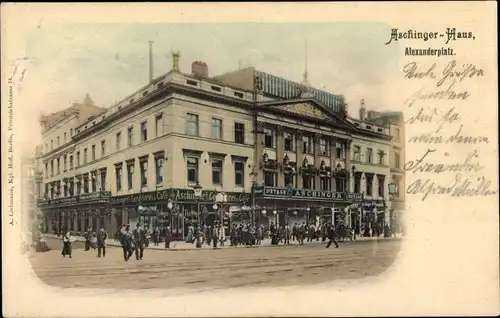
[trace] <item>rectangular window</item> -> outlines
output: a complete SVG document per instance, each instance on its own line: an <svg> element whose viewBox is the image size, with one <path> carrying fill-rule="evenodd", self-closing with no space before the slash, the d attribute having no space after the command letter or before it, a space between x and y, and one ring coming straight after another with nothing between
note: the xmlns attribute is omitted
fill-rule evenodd
<svg viewBox="0 0 500 318"><path fill-rule="evenodd" d="M87 156L88 155L87 148L84 149L83 159L83 163L86 164L88 159Z"/></svg>
<svg viewBox="0 0 500 318"><path fill-rule="evenodd" d="M244 144L245 140L245 125L242 123L235 123L234 128L234 139L235 143Z"/></svg>
<svg viewBox="0 0 500 318"><path fill-rule="evenodd" d="M326 139L322 138L320 140L320 155L323 156L329 156L328 141Z"/></svg>
<svg viewBox="0 0 500 318"><path fill-rule="evenodd" d="M336 157L339 159L345 159L346 152L345 149L345 144L340 142L337 142L336 145Z"/></svg>
<svg viewBox="0 0 500 318"><path fill-rule="evenodd" d="M148 161L146 160L141 160L140 163L141 184L141 187L147 187L148 166Z"/></svg>
<svg viewBox="0 0 500 318"><path fill-rule="evenodd" d="M116 166L115 169L116 181L116 185L117 191L120 191L122 188L122 166Z"/></svg>
<svg viewBox="0 0 500 318"><path fill-rule="evenodd" d="M67 170L67 155L64 155L63 158L63 172L66 172Z"/></svg>
<svg viewBox="0 0 500 318"><path fill-rule="evenodd" d="M395 166L398 170L400 167L400 154L397 152L395 152Z"/></svg>
<svg viewBox="0 0 500 318"><path fill-rule="evenodd" d="M162 157L157 157L155 160L155 165L156 183L158 185L163 185L163 172L164 158Z"/></svg>
<svg viewBox="0 0 500 318"><path fill-rule="evenodd" d="M53 140L51 140L51 152L53 149Z"/></svg>
<svg viewBox="0 0 500 318"><path fill-rule="evenodd" d="M50 171L51 169L51 174L50 172L51 177L54 176L54 160L51 160L50 164L51 168Z"/></svg>
<svg viewBox="0 0 500 318"><path fill-rule="evenodd" d="M357 193L361 193L361 174L356 173L354 179L354 192ZM337 190L338 192L338 189Z"/></svg>
<svg viewBox="0 0 500 318"><path fill-rule="evenodd" d="M222 139L222 120L214 118L212 118L212 138L217 139Z"/></svg>
<svg viewBox="0 0 500 318"><path fill-rule="evenodd" d="M379 163L380 165L384 165L384 159L385 153L382 151L381 150L378 154L379 159Z"/></svg>
<svg viewBox="0 0 500 318"><path fill-rule="evenodd" d="M96 172L92 172L91 175L91 180L92 192L96 192L97 190L98 176L97 178Z"/></svg>
<svg viewBox="0 0 500 318"><path fill-rule="evenodd" d="M331 178L329 177L321 177L320 179L320 183L321 189L319 190L326 191L331 191Z"/></svg>
<svg viewBox="0 0 500 318"><path fill-rule="evenodd" d="M64 138L63 137L63 142L66 143L67 139L67 133L65 132L63 136Z"/></svg>
<svg viewBox="0 0 500 318"><path fill-rule="evenodd" d="M187 179L190 184L198 182L198 165L199 159L196 157L187 157Z"/></svg>
<svg viewBox="0 0 500 318"><path fill-rule="evenodd" d="M396 142L399 142L400 140L400 130L399 128L395 128L395 135L394 137L396 138L394 138Z"/></svg>
<svg viewBox="0 0 500 318"><path fill-rule="evenodd" d="M76 154L76 166L79 167L80 165L80 154L79 150Z"/></svg>
<svg viewBox="0 0 500 318"><path fill-rule="evenodd" d="M223 169L223 161L220 159L212 159L212 181L213 185L222 185L223 177L223 173L222 175Z"/></svg>
<svg viewBox="0 0 500 318"><path fill-rule="evenodd" d="M311 175L303 175L303 188L305 189L309 189L314 190L315 188L315 177Z"/></svg>
<svg viewBox="0 0 500 318"><path fill-rule="evenodd" d="M163 118L162 114L155 116L155 129L156 137L162 136L163 134Z"/></svg>
<svg viewBox="0 0 500 318"><path fill-rule="evenodd" d="M199 135L198 122L198 115L188 113L186 119L186 134L192 136L197 136Z"/></svg>
<svg viewBox="0 0 500 318"><path fill-rule="evenodd" d="M105 156L106 154L106 144L105 140L102 140L101 143L101 157Z"/></svg>
<svg viewBox="0 0 500 318"><path fill-rule="evenodd" d="M73 128L70 128L70 136L73 136Z"/></svg>
<svg viewBox="0 0 500 318"><path fill-rule="evenodd" d="M91 149L92 155L92 161L95 161L96 159L96 152L95 145L92 145Z"/></svg>
<svg viewBox="0 0 500 318"><path fill-rule="evenodd" d="M366 179L366 195L371 196L372 196L373 184L373 176L368 176L367 174Z"/></svg>
<svg viewBox="0 0 500 318"><path fill-rule="evenodd" d="M303 153L308 154L314 154L314 144L313 137L311 136L303 136Z"/></svg>
<svg viewBox="0 0 500 318"><path fill-rule="evenodd" d="M102 169L100 172L100 190L102 191L106 191L106 186L107 186L106 182L107 176L107 171L106 169Z"/></svg>
<svg viewBox="0 0 500 318"><path fill-rule="evenodd" d="M61 137L57 136L57 146L60 146L60 138Z"/></svg>
<svg viewBox="0 0 500 318"><path fill-rule="evenodd" d="M264 185L266 186L275 187L276 185L276 174L274 171L270 171L266 170L265 172L264 170Z"/></svg>
<svg viewBox="0 0 500 318"><path fill-rule="evenodd" d="M385 178L383 176L379 176L378 179L378 196L380 197L384 197L384 196Z"/></svg>
<svg viewBox="0 0 500 318"><path fill-rule="evenodd" d="M60 173L60 158L57 158L56 162L57 168L57 175L61 174Z"/></svg>
<svg viewBox="0 0 500 318"><path fill-rule="evenodd" d="M144 142L148 140L147 129L147 121L145 121L141 123L141 141Z"/></svg>
<svg viewBox="0 0 500 318"><path fill-rule="evenodd" d="M264 131L264 143L265 147L270 148L274 148L274 131L271 129L265 128Z"/></svg>
<svg viewBox="0 0 500 318"><path fill-rule="evenodd" d="M132 162L131 164L127 164L127 174L128 188L129 190L133 189L133 185L134 169L134 165Z"/></svg>
<svg viewBox="0 0 500 318"><path fill-rule="evenodd" d="M116 151L119 151L121 148L121 132L117 132L119 133L116 133Z"/></svg>
<svg viewBox="0 0 500 318"><path fill-rule="evenodd" d="M346 188L347 184L347 183L345 179L337 178L335 179L336 185L336 192L348 192ZM359 193L358 191L357 193Z"/></svg>
<svg viewBox="0 0 500 318"><path fill-rule="evenodd" d="M367 148L366 157L367 157L366 160L367 163L372 163L373 161L373 149L371 148Z"/></svg>
<svg viewBox="0 0 500 318"><path fill-rule="evenodd" d="M85 175L83 178L83 193L89 193L89 179L88 175Z"/></svg>
<svg viewBox="0 0 500 318"><path fill-rule="evenodd" d="M244 187L244 162L239 161L235 161L234 163L235 173L235 186L242 187Z"/></svg>
<svg viewBox="0 0 500 318"><path fill-rule="evenodd" d="M290 173L285 173L284 176L285 185L286 187L290 187L295 188L294 175Z"/></svg>
<svg viewBox="0 0 500 318"><path fill-rule="evenodd" d="M72 170L73 168L73 155L70 155L69 158L69 169Z"/></svg>
<svg viewBox="0 0 500 318"><path fill-rule="evenodd" d="M48 164L49 163L45 163L45 176L47 179L49 175L48 171L49 173Z"/></svg>
<svg viewBox="0 0 500 318"><path fill-rule="evenodd" d="M133 127L129 127L127 130L127 139L128 137L127 143L129 148L133 146Z"/></svg>
<svg viewBox="0 0 500 318"><path fill-rule="evenodd" d="M354 146L353 153L353 161L355 161L360 162L361 160L360 161L361 150L360 146Z"/></svg>
<svg viewBox="0 0 500 318"><path fill-rule="evenodd" d="M288 132L284 132L284 151L291 151L289 152L295 151L295 145L294 140L295 142L295 138L294 134Z"/></svg>

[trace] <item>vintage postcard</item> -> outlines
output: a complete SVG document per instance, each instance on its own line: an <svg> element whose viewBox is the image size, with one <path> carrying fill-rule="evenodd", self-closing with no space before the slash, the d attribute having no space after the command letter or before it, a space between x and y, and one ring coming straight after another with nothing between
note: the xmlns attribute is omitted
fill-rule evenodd
<svg viewBox="0 0 500 318"><path fill-rule="evenodd" d="M495 2L455 2L326 3L2 4L2 157L3 309L6 317L310 316L499 315L498 104L497 26Z"/></svg>

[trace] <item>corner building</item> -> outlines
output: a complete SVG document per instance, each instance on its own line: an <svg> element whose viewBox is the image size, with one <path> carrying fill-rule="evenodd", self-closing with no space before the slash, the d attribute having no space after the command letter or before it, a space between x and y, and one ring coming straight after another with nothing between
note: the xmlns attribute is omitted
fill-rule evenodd
<svg viewBox="0 0 500 318"><path fill-rule="evenodd" d="M112 234L123 224L134 226L139 221L151 229L169 224L174 236L183 237L189 225L209 223L222 217L226 225L247 220L265 224L316 220L321 215L332 215L333 210L340 212L354 202L366 200L383 201L386 195L385 184L371 180L371 196L354 183L353 173L364 171L378 175L389 175L389 167L386 161L352 164L353 145L360 141L373 145L373 161L377 152L387 153L390 138L385 128L360 129L347 120L343 97L317 91L296 83L259 72L251 68L212 78L208 77L208 67L203 63L195 62L190 75L178 71L179 55L174 55L172 70L109 108L96 107L88 95L82 104L76 104L67 110L44 117L41 121L45 151L43 155L43 197L38 202L50 231L57 232L66 229L82 233L86 227L97 228L102 225ZM339 219L357 225L361 219L354 214L348 217L339 213ZM266 78L274 80L282 91L273 86Z"/></svg>

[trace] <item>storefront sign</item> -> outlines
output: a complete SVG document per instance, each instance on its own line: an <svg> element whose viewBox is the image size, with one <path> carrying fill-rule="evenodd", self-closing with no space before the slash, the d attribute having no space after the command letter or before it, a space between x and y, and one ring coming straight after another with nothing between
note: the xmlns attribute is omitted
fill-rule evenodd
<svg viewBox="0 0 500 318"><path fill-rule="evenodd" d="M256 197L260 197L300 199L326 200L339 201L362 201L363 195L359 193L349 193L328 191L324 191L304 189L288 188L266 187L254 187L254 193Z"/></svg>
<svg viewBox="0 0 500 318"><path fill-rule="evenodd" d="M195 197L194 190L188 189L168 189L168 190L145 192L136 194L119 196L115 196L111 198L111 203L114 205L130 205L154 203L166 203L170 200L175 202L180 201L184 201L215 202L216 195L220 192L214 191L207 191L203 190L200 198ZM250 193L226 192L227 198L227 202L238 203L247 202L250 198Z"/></svg>
<svg viewBox="0 0 500 318"><path fill-rule="evenodd" d="M37 200L37 206L42 207L55 206L53 207L71 205L75 204L96 203L109 203L111 196L111 192L96 192L92 193L88 193L67 197L53 199L41 200Z"/></svg>
<svg viewBox="0 0 500 318"><path fill-rule="evenodd" d="M385 202L382 200L366 200L368 201L364 201L361 206L364 208L385 208Z"/></svg>

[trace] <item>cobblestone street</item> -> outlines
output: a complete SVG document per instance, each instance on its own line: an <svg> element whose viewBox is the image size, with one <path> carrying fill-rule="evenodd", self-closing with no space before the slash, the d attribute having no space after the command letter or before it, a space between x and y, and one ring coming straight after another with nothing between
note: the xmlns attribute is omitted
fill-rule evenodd
<svg viewBox="0 0 500 318"><path fill-rule="evenodd" d="M129 289L174 288L201 288L262 287L319 283L340 279L354 279L380 274L390 267L398 255L401 239L392 240L371 240L341 243L338 249L333 246L327 250L322 244L312 244L300 246L288 246L249 248L242 247L200 251L188 250L174 252L155 249L146 249L144 259L138 262L134 257L128 262L123 261L122 250L118 248L108 248L106 258L96 258L97 252L92 250L85 252L81 247L81 243L77 243L71 259L62 257L60 249L54 249L45 253L37 253L30 259L35 272L46 284L59 287L73 287Z"/></svg>

